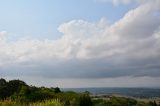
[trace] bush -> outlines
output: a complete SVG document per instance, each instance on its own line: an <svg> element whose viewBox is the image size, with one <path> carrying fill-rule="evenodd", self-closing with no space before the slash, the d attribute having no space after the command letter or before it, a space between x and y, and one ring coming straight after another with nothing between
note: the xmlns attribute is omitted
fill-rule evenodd
<svg viewBox="0 0 160 106"><path fill-rule="evenodd" d="M78 106L92 106L92 102L90 97L88 95L84 94L82 95L78 98Z"/></svg>

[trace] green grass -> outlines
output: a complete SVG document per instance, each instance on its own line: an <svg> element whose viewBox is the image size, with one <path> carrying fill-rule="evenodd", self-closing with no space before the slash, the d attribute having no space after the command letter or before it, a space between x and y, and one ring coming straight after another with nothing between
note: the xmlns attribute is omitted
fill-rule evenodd
<svg viewBox="0 0 160 106"><path fill-rule="evenodd" d="M0 106L64 106L60 101L59 99L55 99L51 100L47 100L40 102L31 103L27 104L24 104L9 100L0 101Z"/></svg>
<svg viewBox="0 0 160 106"><path fill-rule="evenodd" d="M63 106L63 105L60 101L59 99L55 99L51 100L47 100L43 102L38 102L29 104L29 106Z"/></svg>

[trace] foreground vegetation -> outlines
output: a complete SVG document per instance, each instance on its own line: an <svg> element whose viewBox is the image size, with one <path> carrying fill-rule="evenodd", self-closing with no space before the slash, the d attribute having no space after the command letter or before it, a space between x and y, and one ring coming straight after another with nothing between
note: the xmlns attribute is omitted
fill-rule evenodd
<svg viewBox="0 0 160 106"><path fill-rule="evenodd" d="M91 98L88 92L82 93L78 93L70 91L71 92L62 92L58 87L54 88L39 87L31 86L27 85L25 82L18 80L11 80L7 82L5 79L0 79L0 106L160 106L155 102L150 102L146 103L142 102L139 102L133 99L121 97L111 97L107 99L95 99Z"/></svg>

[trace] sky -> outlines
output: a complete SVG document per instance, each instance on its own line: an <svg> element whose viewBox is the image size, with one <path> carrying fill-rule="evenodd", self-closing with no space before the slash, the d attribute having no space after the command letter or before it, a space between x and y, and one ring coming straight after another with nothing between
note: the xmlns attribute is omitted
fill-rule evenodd
<svg viewBox="0 0 160 106"><path fill-rule="evenodd" d="M160 0L66 0L68 1L60 0L0 0L0 77L5 78L8 80L15 79L23 80L30 85L53 87L57 86L63 88L96 87L160 87L160 29Z"/></svg>

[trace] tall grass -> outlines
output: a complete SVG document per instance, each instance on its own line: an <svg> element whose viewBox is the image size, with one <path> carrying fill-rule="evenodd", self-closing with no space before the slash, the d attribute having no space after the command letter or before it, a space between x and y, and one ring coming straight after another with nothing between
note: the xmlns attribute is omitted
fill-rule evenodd
<svg viewBox="0 0 160 106"><path fill-rule="evenodd" d="M46 100L42 102L38 102L26 104L21 103L9 100L0 101L0 106L64 106L60 101L59 99L55 99L51 100Z"/></svg>
<svg viewBox="0 0 160 106"><path fill-rule="evenodd" d="M29 104L29 106L63 106L59 99L55 99L51 100L47 100L43 102L38 102Z"/></svg>
<svg viewBox="0 0 160 106"><path fill-rule="evenodd" d="M9 99L1 101L0 102L0 106L21 106L23 105L17 102L13 101L12 101Z"/></svg>

